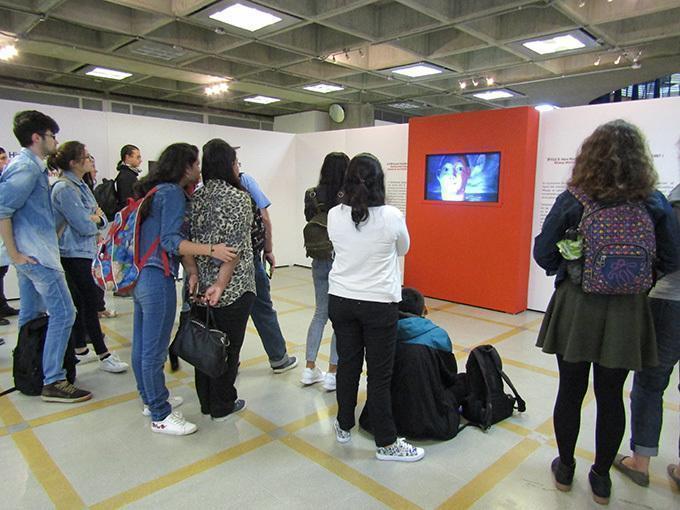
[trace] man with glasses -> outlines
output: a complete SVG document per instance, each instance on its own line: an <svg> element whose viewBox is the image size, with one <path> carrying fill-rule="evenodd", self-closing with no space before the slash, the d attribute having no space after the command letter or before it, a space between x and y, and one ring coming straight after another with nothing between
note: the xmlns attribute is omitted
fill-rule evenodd
<svg viewBox="0 0 680 510"><path fill-rule="evenodd" d="M20 327L47 311L49 319L45 340L42 361L44 378L41 398L45 401L71 403L91 399L92 394L68 383L63 365L71 329L75 319L75 309L62 269L55 223L50 198L47 170L44 160L47 156L55 154L57 149L56 134L59 130L57 123L50 117L38 111L23 111L15 114L13 126L14 134L23 148L0 176L0 234L8 254L17 271L21 305L18 323Z"/></svg>

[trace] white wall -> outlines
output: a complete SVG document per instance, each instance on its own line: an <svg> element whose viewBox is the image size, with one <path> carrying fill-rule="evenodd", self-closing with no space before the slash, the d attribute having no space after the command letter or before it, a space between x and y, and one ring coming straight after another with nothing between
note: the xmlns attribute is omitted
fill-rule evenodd
<svg viewBox="0 0 680 510"><path fill-rule="evenodd" d="M309 111L300 113L278 116L274 118L274 131L278 132L295 133L310 133L322 131L326 131L330 129L330 119L328 113L324 111Z"/></svg>
<svg viewBox="0 0 680 510"><path fill-rule="evenodd" d="M566 182L570 176L574 158L581 143L599 125L618 118L626 120L640 127L647 138L653 155L655 166L660 176L659 189L666 194L680 181L680 170L677 144L680 138L680 98L673 98L646 100L567 108L542 113L540 119L533 221L533 237L539 234L545 216L554 202L556 196L566 188ZM528 299L528 308L536 310L545 310L553 291L555 277L546 277L544 271L531 259Z"/></svg>

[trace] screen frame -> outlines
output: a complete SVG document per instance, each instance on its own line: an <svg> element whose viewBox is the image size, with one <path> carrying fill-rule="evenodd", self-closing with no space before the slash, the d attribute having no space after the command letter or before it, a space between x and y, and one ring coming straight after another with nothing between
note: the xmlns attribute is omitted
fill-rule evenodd
<svg viewBox="0 0 680 510"><path fill-rule="evenodd" d="M487 149L483 150L449 151L425 153L425 163L423 175L424 177L424 185L422 201L427 204L435 205L456 206L500 207L502 203L501 183L503 154L503 150L492 150ZM498 154L499 158L498 166L497 197L496 201L452 201L432 199L428 198L428 159L433 156L458 156L481 155L484 154Z"/></svg>

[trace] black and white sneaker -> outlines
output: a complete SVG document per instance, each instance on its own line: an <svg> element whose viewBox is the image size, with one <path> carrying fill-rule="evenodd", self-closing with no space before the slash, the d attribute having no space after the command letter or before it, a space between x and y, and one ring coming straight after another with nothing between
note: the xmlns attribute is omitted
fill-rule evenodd
<svg viewBox="0 0 680 510"><path fill-rule="evenodd" d="M376 457L378 460L389 461L414 462L422 459L425 454L424 449L414 446L407 442L402 438L397 438L397 440L391 445L384 447L378 447L376 451Z"/></svg>

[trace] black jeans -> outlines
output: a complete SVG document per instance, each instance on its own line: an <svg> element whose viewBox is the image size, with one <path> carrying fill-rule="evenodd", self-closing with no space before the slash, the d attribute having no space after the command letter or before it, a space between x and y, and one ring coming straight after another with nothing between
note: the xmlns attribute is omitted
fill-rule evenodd
<svg viewBox="0 0 680 510"><path fill-rule="evenodd" d="M365 354L368 378L368 391L367 404L374 430L375 443L379 447L388 446L396 441L396 429L392 415L391 394L391 381L395 355L398 315L398 304L355 300L329 295L329 314L337 340L338 363L337 378L338 423L341 429L349 431L355 424L355 412L359 382Z"/></svg>
<svg viewBox="0 0 680 510"><path fill-rule="evenodd" d="M109 350L105 343L98 316L98 307L100 296L100 290L94 281L91 272L92 259L84 258L61 258L61 262L64 269L67 283L77 312L71 335L72 341L76 348L86 347L88 336L98 356L105 353Z"/></svg>
<svg viewBox="0 0 680 510"><path fill-rule="evenodd" d="M593 468L599 475L606 475L610 469L620 445L625 431L625 409L623 401L623 387L629 371L625 369L607 368L593 362L594 380L594 389L597 408L596 431L596 453ZM561 355L557 355L559 371L559 388L553 415L555 433L561 461L566 465L573 465L575 448L579 432L582 403L588 387L590 362L571 363L564 361Z"/></svg>
<svg viewBox="0 0 680 510"><path fill-rule="evenodd" d="M240 352L244 339L248 319L256 296L251 292L247 292L227 307L213 308L214 326L227 334L230 341L228 352L227 370L220 377L212 378L195 368L195 385L201 408L202 414L209 414L215 418L222 417L232 412L238 396L234 385L238 369ZM192 309L192 316L205 320L207 308L195 305Z"/></svg>
<svg viewBox="0 0 680 510"><path fill-rule="evenodd" d="M0 308L4 308L7 304L7 301L4 292L4 278L8 271L8 266L0 266Z"/></svg>

